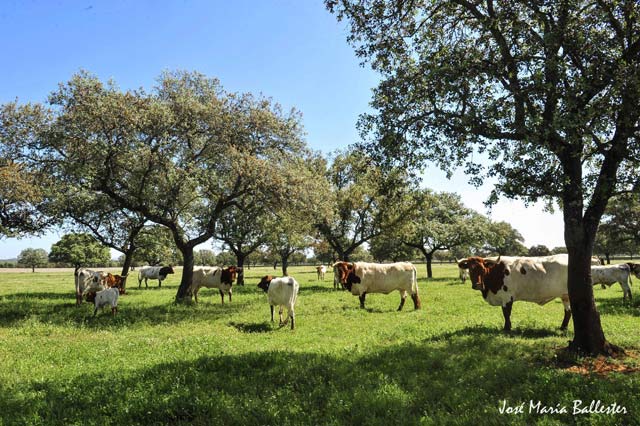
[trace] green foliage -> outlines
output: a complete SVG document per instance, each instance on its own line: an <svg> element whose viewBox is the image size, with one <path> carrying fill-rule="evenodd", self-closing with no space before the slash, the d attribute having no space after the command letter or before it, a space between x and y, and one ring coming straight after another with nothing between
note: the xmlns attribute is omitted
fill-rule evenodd
<svg viewBox="0 0 640 426"><path fill-rule="evenodd" d="M170 232L166 227L158 225L150 225L144 227L137 236L135 240L135 244L137 248L134 257L135 263L139 265L176 265L180 263L181 257Z"/></svg>
<svg viewBox="0 0 640 426"><path fill-rule="evenodd" d="M195 264L198 265L215 266L217 261L215 253L211 250L205 249L201 249L194 253L195 260Z"/></svg>
<svg viewBox="0 0 640 426"><path fill-rule="evenodd" d="M633 253L640 251L640 193L622 195L614 198L609 203L596 237L596 244L593 251L608 256L612 254Z"/></svg>
<svg viewBox="0 0 640 426"><path fill-rule="evenodd" d="M357 150L349 152L337 154L326 173L330 185L329 204L334 210L315 224L317 230L336 253L340 259L348 259L356 249L384 231L392 228L403 219L411 206L403 202L406 198L406 194L413 186L411 178L400 169L384 170L374 165L371 158Z"/></svg>
<svg viewBox="0 0 640 426"><path fill-rule="evenodd" d="M488 226L488 231L486 235L486 241L483 249L489 254L497 254L514 256L523 255L527 255L528 249L523 245L524 239L520 233L507 222L502 221L500 222L491 222Z"/></svg>
<svg viewBox="0 0 640 426"><path fill-rule="evenodd" d="M544 245L537 245L529 248L528 252L528 256L547 256L552 254L551 250L547 247Z"/></svg>
<svg viewBox="0 0 640 426"><path fill-rule="evenodd" d="M63 235L59 241L52 245L49 255L49 261L54 263L71 265L77 268L91 266L101 266L110 264L110 252L108 248L100 244L95 238L88 234L74 233Z"/></svg>
<svg viewBox="0 0 640 426"><path fill-rule="evenodd" d="M17 264L20 266L25 266L34 269L37 267L42 267L47 265L48 261L48 255L45 249L38 249L28 248L21 251L17 258Z"/></svg>
<svg viewBox="0 0 640 426"><path fill-rule="evenodd" d="M291 267L291 274L301 283L295 332L270 322L266 297L256 286L260 276L273 272L271 267L247 270L247 286L234 289L233 302L221 306L218 292L203 288L198 306L175 305L172 300L181 277L170 274L161 289L143 290L131 285L120 299L118 315L113 319L108 309L92 319L92 305L74 306L73 272L24 274L3 273L0 288L0 389L0 422L4 425L265 425L419 424L434 425L594 425L636 424L634 413L640 412L640 385L635 374L582 375L571 371L556 356L558 348L565 346L569 334L555 330L562 317L562 304L557 300L543 306L518 301L513 308L514 332L503 334L501 308L489 306L477 292L459 283L456 265L434 265L437 280L418 279L424 308L415 312L408 306L397 313L398 293L367 295L368 310L360 310L357 297L342 291L333 291L331 270L324 282L317 282L314 267ZM637 328L640 304L622 306L619 286L604 290L596 288L596 301L612 340L636 351L640 346ZM622 404L630 412L626 415L574 415L500 414L498 410L505 398L512 404L541 400L546 406L567 405L570 411L574 399ZM640 367L636 357L609 362ZM420 277L424 276L424 265L417 265Z"/></svg>

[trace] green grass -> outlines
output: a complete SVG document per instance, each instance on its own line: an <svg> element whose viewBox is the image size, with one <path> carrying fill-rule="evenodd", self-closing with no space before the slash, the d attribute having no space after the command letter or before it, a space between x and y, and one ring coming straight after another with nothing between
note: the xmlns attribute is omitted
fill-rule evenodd
<svg viewBox="0 0 640 426"><path fill-rule="evenodd" d="M274 270L263 268L247 270L247 286L234 288L234 301L221 307L218 293L203 288L198 306L177 306L172 304L180 274L172 276L161 287L138 290L135 281L130 280L128 294L120 298L119 314L113 319L108 309L93 318L90 304L75 307L71 273L0 274L0 425L50 424L77 425L190 424L194 425L311 424L389 425L394 424L459 425L561 425L568 424L591 425L640 424L640 374L581 375L564 370L555 357L573 336L557 330L564 313L559 299L543 307L521 302L515 304L512 315L513 333L502 333L502 311L485 303L479 293L456 281L457 267L436 265L433 280L419 279L423 309L415 312L409 298L403 312L397 312L399 293L367 296L367 310L360 310L358 299L346 292L333 291L331 273L325 282L316 282L313 267L290 269L302 286L296 308L296 331L270 323L266 296L256 288L258 277ZM634 352L640 347L640 302L624 306L619 285L603 291L598 285L595 293L607 339ZM615 402L627 409L628 415L571 414L574 399L600 400L607 405ZM547 406L567 406L568 414L540 415L528 413L529 399ZM505 398L511 406L525 402L525 414L500 414L498 410ZM638 367L638 360L630 357L623 362ZM419 275L424 277L424 265L419 265Z"/></svg>

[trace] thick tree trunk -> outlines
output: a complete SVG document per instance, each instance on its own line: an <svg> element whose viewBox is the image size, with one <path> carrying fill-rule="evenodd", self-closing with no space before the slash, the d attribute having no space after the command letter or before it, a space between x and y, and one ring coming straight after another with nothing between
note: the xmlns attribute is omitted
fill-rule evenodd
<svg viewBox="0 0 640 426"><path fill-rule="evenodd" d="M192 299L192 294L190 288L192 283L194 262L195 262L193 246L187 245L186 246L178 247L183 257L183 270L180 285L176 297L176 302L190 302Z"/></svg>
<svg viewBox="0 0 640 426"><path fill-rule="evenodd" d="M289 255L281 255L282 269L283 276L288 276L288 271L287 273L288 267L288 259Z"/></svg>
<svg viewBox="0 0 640 426"><path fill-rule="evenodd" d="M239 270L237 278L237 285L241 285L244 286L244 264L246 256L247 255L241 254L236 254L237 264L237 266Z"/></svg>
<svg viewBox="0 0 640 426"><path fill-rule="evenodd" d="M427 278L431 278L433 277L432 270L432 260L433 256L431 253L427 253L425 256L426 261L427 277Z"/></svg>
<svg viewBox="0 0 640 426"><path fill-rule="evenodd" d="M133 256L135 249L133 250L128 250L124 253L125 257L123 264L123 266L121 272L121 276L127 276L133 260ZM123 290L126 290L126 285L128 278L124 280Z"/></svg>

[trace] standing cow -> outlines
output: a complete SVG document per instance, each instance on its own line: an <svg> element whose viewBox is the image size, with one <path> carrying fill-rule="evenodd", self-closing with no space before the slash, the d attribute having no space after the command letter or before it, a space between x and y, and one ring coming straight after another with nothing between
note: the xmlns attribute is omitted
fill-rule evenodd
<svg viewBox="0 0 640 426"><path fill-rule="evenodd" d="M162 267L158 266L144 266L139 269L138 274L139 288L141 288L142 279L146 280L145 281L145 287L148 288L147 279L157 279L159 283L158 287L161 288L161 282L166 278L168 274L174 274L173 266L166 266Z"/></svg>
<svg viewBox="0 0 640 426"><path fill-rule="evenodd" d="M194 296L196 304L198 301L198 293L201 287L212 288L217 288L221 296L222 304L224 304L224 293L226 292L229 297L229 303L232 299L232 286L237 274L237 266L231 266L226 268L216 267L194 267L192 280L191 291Z"/></svg>
<svg viewBox="0 0 640 426"><path fill-rule="evenodd" d="M327 269L325 265L321 265L316 267L317 276L317 280L320 281L324 281L326 272Z"/></svg>
<svg viewBox="0 0 640 426"><path fill-rule="evenodd" d="M407 294L411 294L415 309L419 309L422 305L418 294L417 275L415 266L407 262L385 264L358 262L353 263L340 261L333 264L334 274L334 284L339 283L353 294L359 296L361 309L365 307L365 298L368 293L380 293L387 294L398 289L401 295L401 301L397 311L402 310Z"/></svg>
<svg viewBox="0 0 640 426"><path fill-rule="evenodd" d="M472 289L480 291L485 301L494 306L501 306L505 322L504 327L505 332L511 330L511 323L510 318L513 302L520 300L532 302L543 305L558 297L563 301L565 313L560 329L566 331L571 315L567 284L568 272L568 254L559 254L554 256L538 257L499 257L496 260L478 257L470 257L458 263L459 268L469 269Z"/></svg>

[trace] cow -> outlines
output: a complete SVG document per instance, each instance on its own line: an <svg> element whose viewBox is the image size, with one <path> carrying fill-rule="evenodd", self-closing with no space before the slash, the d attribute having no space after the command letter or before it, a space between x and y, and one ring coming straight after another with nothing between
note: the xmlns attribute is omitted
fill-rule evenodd
<svg viewBox="0 0 640 426"><path fill-rule="evenodd" d="M159 283L158 287L161 288L161 282L166 278L168 274L174 274L173 266L166 266L162 267L158 266L145 266L140 268L139 269L138 274L139 288L141 288L142 279L146 280L145 281L145 287L148 288L147 279L157 279Z"/></svg>
<svg viewBox="0 0 640 426"><path fill-rule="evenodd" d="M462 283L464 284L468 278L468 270L463 268L460 268L459 266L459 277ZM457 260L456 258L456 263L460 264L459 263L464 259Z"/></svg>
<svg viewBox="0 0 640 426"><path fill-rule="evenodd" d="M485 301L491 305L502 307L504 319L504 331L510 331L512 326L510 318L513 302L520 300L537 303L543 305L556 298L561 298L564 308L564 317L559 329L566 330L571 316L571 311L568 293L567 281L568 275L568 255L564 254L542 257L499 257L495 260L478 257L470 257L458 263L459 268L468 269L472 285L472 289L480 291Z"/></svg>
<svg viewBox="0 0 640 426"><path fill-rule="evenodd" d="M401 295L401 301L397 311L402 310L407 294L411 294L415 309L420 309L421 304L418 291L416 266L408 262L401 262L386 264L359 262L352 263L343 261L339 261L333 264L334 276L334 286L339 283L353 294L359 296L361 308L365 309L365 296L370 293L380 293L387 294L395 290L399 291Z"/></svg>
<svg viewBox="0 0 640 426"><path fill-rule="evenodd" d="M99 271L95 271L85 268L79 268L74 273L76 301L76 305L80 305L85 297L90 293L94 293L103 289L106 287L106 273Z"/></svg>
<svg viewBox="0 0 640 426"><path fill-rule="evenodd" d="M327 269L325 265L321 265L316 267L317 276L317 280L320 281L320 280L323 281L325 280L325 274Z"/></svg>
<svg viewBox="0 0 640 426"><path fill-rule="evenodd" d="M640 264L636 263L630 263L632 262L626 263L629 266L630 270L630 271L636 278L640 279Z"/></svg>
<svg viewBox="0 0 640 426"><path fill-rule="evenodd" d="M237 267L231 266L226 268L216 267L194 267L191 288L191 293L194 295L196 303L198 302L198 293L201 287L212 288L217 288L221 296L222 304L224 304L224 292L228 293L230 303L232 299L232 286L237 274Z"/></svg>
<svg viewBox="0 0 640 426"><path fill-rule="evenodd" d="M628 294L630 302L632 300L631 287L630 289L631 279L630 277L631 273L630 265L626 264L607 265L599 266L591 266L591 281L593 285L600 284L603 286L609 286L617 282L620 283L623 290L623 301L625 301Z"/></svg>
<svg viewBox="0 0 640 426"><path fill-rule="evenodd" d="M106 278L106 286L110 288L118 288L120 295L125 294L125 289L126 279L128 275L123 276L111 274L112 273L107 273Z"/></svg>
<svg viewBox="0 0 640 426"><path fill-rule="evenodd" d="M108 305L110 305L112 310L112 315L115 316L117 312L117 307L119 295L119 288L113 287L99 291L95 293L94 302L95 306L94 311L94 317L96 316L98 309Z"/></svg>
<svg viewBox="0 0 640 426"><path fill-rule="evenodd" d="M280 326L285 325L291 318L291 330L295 329L295 314L294 309L299 289L299 283L292 277L273 278L270 274L261 278L258 287L267 293L271 314L271 321L274 322L274 306L279 306L279 322ZM284 322L282 316L285 306L288 312L287 318Z"/></svg>

